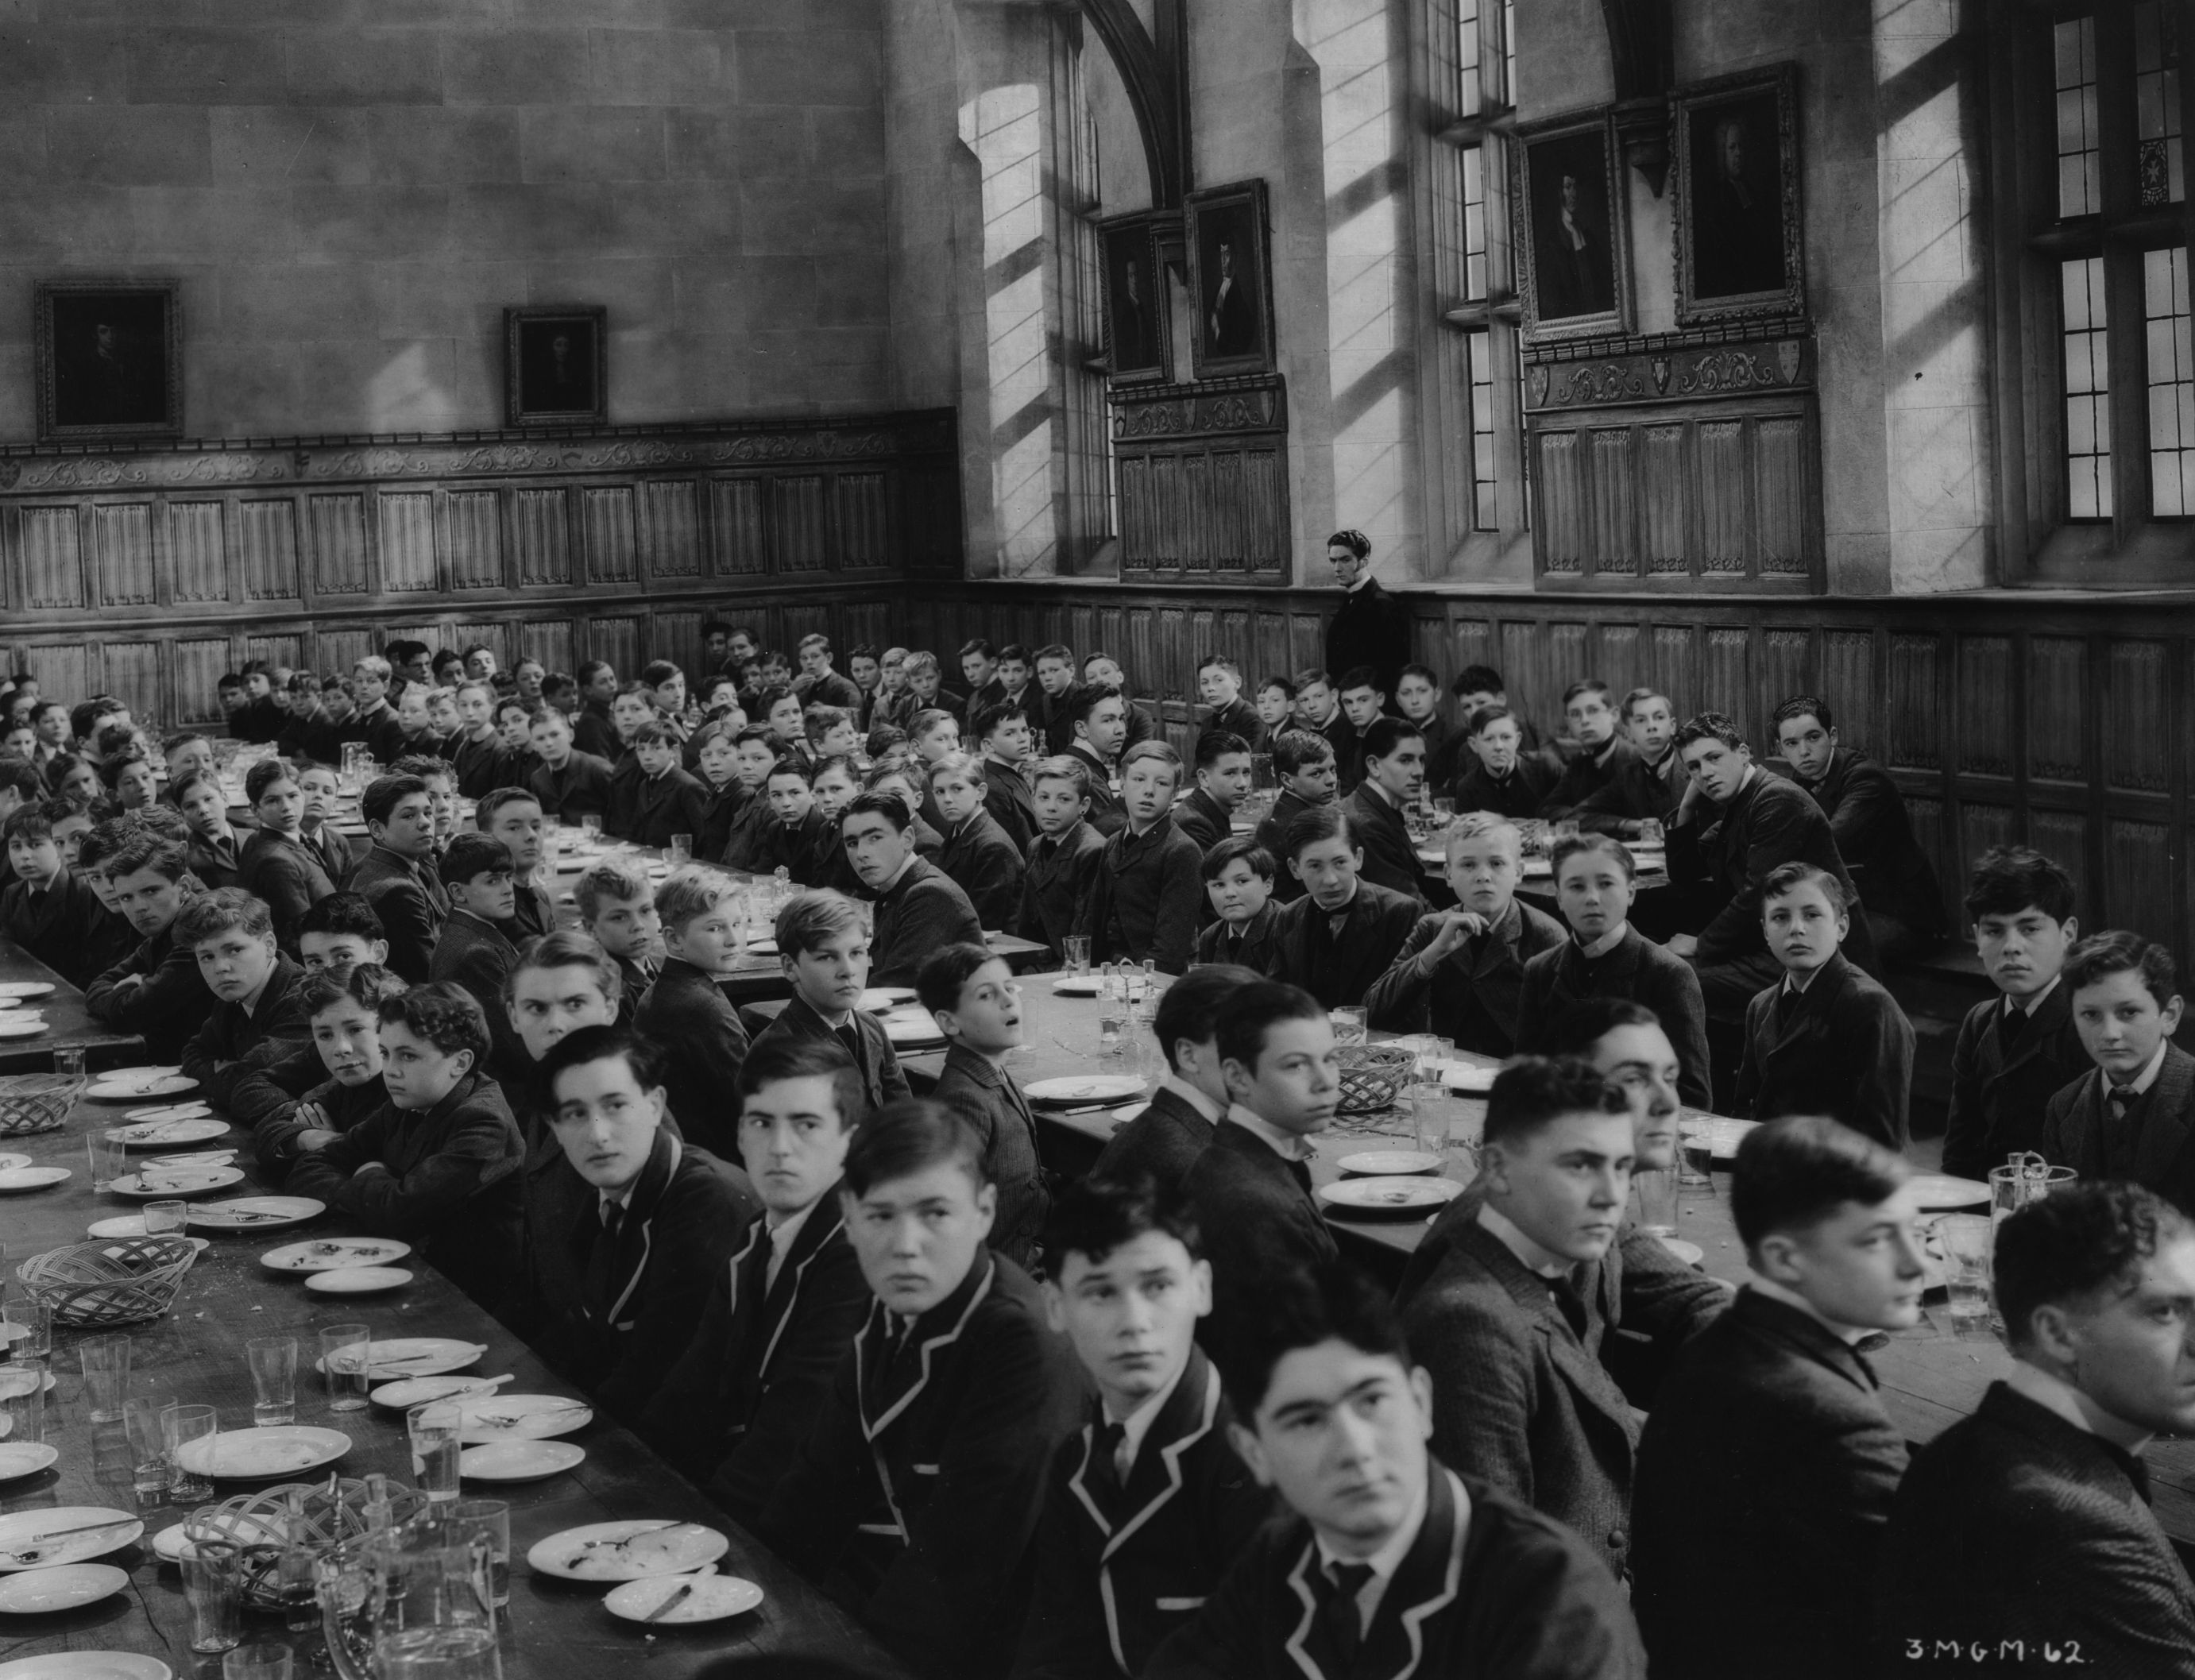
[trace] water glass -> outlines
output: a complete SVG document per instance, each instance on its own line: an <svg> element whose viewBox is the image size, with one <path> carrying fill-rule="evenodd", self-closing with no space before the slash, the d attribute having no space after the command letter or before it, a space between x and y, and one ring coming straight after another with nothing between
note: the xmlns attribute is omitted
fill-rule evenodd
<svg viewBox="0 0 2195 1680"><path fill-rule="evenodd" d="M13 1442L37 1442L42 1440L45 1368L40 1364L20 1360L0 1364L0 1438Z"/></svg>
<svg viewBox="0 0 2195 1680"><path fill-rule="evenodd" d="M8 1326L9 1356L15 1361L43 1361L50 1353L52 1317L50 1305L17 1286L0 1303L0 1322Z"/></svg>
<svg viewBox="0 0 2195 1680"><path fill-rule="evenodd" d="M56 1047L53 1052L54 1071L58 1076L72 1080L82 1080L85 1075L85 1048L80 1044Z"/></svg>
<svg viewBox="0 0 2195 1680"><path fill-rule="evenodd" d="M446 1400L410 1407L406 1418L415 1483L432 1503L451 1501L458 1499L463 1419L460 1406Z"/></svg>
<svg viewBox="0 0 2195 1680"><path fill-rule="evenodd" d="M580 818L580 827L584 843L591 848L599 845L602 829L602 816L598 814L586 814Z"/></svg>
<svg viewBox="0 0 2195 1680"><path fill-rule="evenodd" d="M1089 973L1090 956L1090 937L1086 935L1067 935L1063 941L1065 970L1070 975L1086 975Z"/></svg>
<svg viewBox="0 0 2195 1680"><path fill-rule="evenodd" d="M252 1338L245 1343L248 1364L255 1393L254 1426L285 1425L294 1422L297 1342L292 1336Z"/></svg>
<svg viewBox="0 0 2195 1680"><path fill-rule="evenodd" d="M103 1192L108 1190L115 1181L126 1174L126 1149L124 1143L95 1132L86 1141L94 1189Z"/></svg>
<svg viewBox="0 0 2195 1680"><path fill-rule="evenodd" d="M452 1541L468 1545L477 1539L485 1540L489 1549L493 1608L501 1610L510 1602L510 1507L506 1501L485 1499L464 1499L452 1501L447 1519Z"/></svg>
<svg viewBox="0 0 2195 1680"><path fill-rule="evenodd" d="M1676 1236L1678 1187L1674 1170L1645 1170L1633 1171L1632 1181L1637 1200L1639 1226L1645 1234L1658 1237Z"/></svg>
<svg viewBox="0 0 2195 1680"><path fill-rule="evenodd" d="M1990 1332L1990 1264L1993 1245L1994 1223L1988 1215L1951 1214L1937 1218L1929 1228L1933 1247L1944 1263L1948 1315L1954 1335L1982 1336Z"/></svg>
<svg viewBox="0 0 2195 1680"><path fill-rule="evenodd" d="M1455 803L1453 797L1439 797L1433 799L1432 807L1437 822L1443 828L1452 823L1455 814Z"/></svg>
<svg viewBox="0 0 2195 1680"><path fill-rule="evenodd" d="M669 867L675 869L683 866L692 860L693 835L685 833L675 833L670 836L666 854L666 861Z"/></svg>
<svg viewBox="0 0 2195 1680"><path fill-rule="evenodd" d="M1367 1012L1363 1007L1345 1007L1329 1010L1329 1017L1337 1046L1361 1045L1367 1042Z"/></svg>
<svg viewBox="0 0 2195 1680"><path fill-rule="evenodd" d="M1642 848L1648 849L1662 849L1666 843L1665 830L1662 820L1647 817L1639 820L1638 838Z"/></svg>
<svg viewBox="0 0 2195 1680"><path fill-rule="evenodd" d="M89 1405L89 1417L92 1422L113 1422L122 1418L122 1402L128 1386L131 1361L131 1340L127 1335L114 1335L87 1340L79 1345L79 1355Z"/></svg>
<svg viewBox="0 0 2195 1680"><path fill-rule="evenodd" d="M172 1403L162 1410L163 1443L171 1468L169 1493L174 1501L180 1504L201 1502L212 1497L213 1485L209 1476L185 1468L185 1449L200 1440L210 1443L204 1450L210 1463L211 1441L218 1433L217 1413L212 1406Z"/></svg>
<svg viewBox="0 0 2195 1680"><path fill-rule="evenodd" d="M145 1203L142 1217L147 1236L185 1234L187 1221L187 1205L183 1200L164 1200Z"/></svg>
<svg viewBox="0 0 2195 1680"><path fill-rule="evenodd" d="M156 1400L138 1398L124 1401L122 1417L133 1468L133 1491L141 1504L156 1504L164 1500L173 1476L162 1426L163 1409Z"/></svg>
<svg viewBox="0 0 2195 1680"><path fill-rule="evenodd" d="M203 1654L230 1651L241 1643L241 1586L239 1551L233 1545L195 1540L183 1551L178 1563L193 1621L191 1650Z"/></svg>
<svg viewBox="0 0 2195 1680"><path fill-rule="evenodd" d="M2013 1163L1990 1169L1989 1175L1992 1221L1998 1223L2019 1208L2071 1186L2079 1177L2073 1168L2051 1165L2040 1154L2030 1152Z"/></svg>
<svg viewBox="0 0 2195 1680"><path fill-rule="evenodd" d="M293 1655L289 1646L273 1643L259 1643L230 1649L222 1659L222 1680L292 1680Z"/></svg>
<svg viewBox="0 0 2195 1680"><path fill-rule="evenodd" d="M320 1332L320 1361L331 1397L330 1410L339 1412L362 1410L368 1405L368 1394L371 1334L369 1326L362 1324L347 1324L327 1327Z"/></svg>

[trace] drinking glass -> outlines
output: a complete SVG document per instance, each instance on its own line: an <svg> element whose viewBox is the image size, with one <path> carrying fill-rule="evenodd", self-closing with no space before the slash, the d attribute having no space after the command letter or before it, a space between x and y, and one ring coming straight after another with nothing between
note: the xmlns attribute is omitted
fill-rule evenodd
<svg viewBox="0 0 2195 1680"><path fill-rule="evenodd" d="M200 1654L213 1654L231 1651L241 1643L241 1587L239 1551L232 1545L200 1539L188 1545L178 1562L193 1620L191 1649Z"/></svg>
<svg viewBox="0 0 2195 1680"><path fill-rule="evenodd" d="M85 1048L80 1044L56 1047L53 1051L54 1070L58 1076L72 1080L82 1080L85 1074Z"/></svg>
<svg viewBox="0 0 2195 1680"><path fill-rule="evenodd" d="M1579 837L1581 832L1579 822L1574 819L1564 819L1553 822L1549 832L1549 837L1552 843L1559 843L1563 841Z"/></svg>
<svg viewBox="0 0 2195 1680"><path fill-rule="evenodd" d="M1988 1333L1990 1313L1990 1264L1995 1227L1990 1216L1955 1214L1940 1217L1929 1228L1938 1252L1944 1262L1949 1316L1954 1335L1979 1336Z"/></svg>
<svg viewBox="0 0 2195 1680"><path fill-rule="evenodd" d="M12 1288L0 1303L0 1321L9 1326L9 1357L17 1361L43 1361L51 1352L51 1306L17 1286Z"/></svg>
<svg viewBox="0 0 2195 1680"><path fill-rule="evenodd" d="M246 1342L247 1360L255 1393L254 1426L286 1425L294 1420L297 1342L292 1336L251 1338Z"/></svg>
<svg viewBox="0 0 2195 1680"><path fill-rule="evenodd" d="M162 1411L163 1442L171 1467L170 1493L176 1503L193 1503L210 1499L214 1487L209 1476L185 1468L184 1448L201 1440L210 1444L205 1450L210 1464L210 1443L218 1432L217 1413L212 1406L172 1403Z"/></svg>
<svg viewBox="0 0 2195 1680"><path fill-rule="evenodd" d="M1455 802L1452 797L1437 797L1433 799L1432 807L1437 821L1443 827L1452 822L1455 814Z"/></svg>
<svg viewBox="0 0 2195 1680"><path fill-rule="evenodd" d="M1674 1170L1645 1170L1633 1171L1632 1182L1637 1197L1639 1225L1645 1234L1657 1237L1676 1236L1678 1188Z"/></svg>
<svg viewBox="0 0 2195 1680"><path fill-rule="evenodd" d="M37 1442L42 1440L45 1367L35 1362L16 1360L0 1364L0 1438L16 1442Z"/></svg>
<svg viewBox="0 0 2195 1680"><path fill-rule="evenodd" d="M1071 975L1086 975L1089 973L1090 953L1090 937L1086 935L1067 935L1063 941L1066 972Z"/></svg>
<svg viewBox="0 0 2195 1680"><path fill-rule="evenodd" d="M152 1201L144 1205L143 1223L147 1236L167 1234L185 1235L187 1220L187 1203L179 1199Z"/></svg>
<svg viewBox="0 0 2195 1680"><path fill-rule="evenodd" d="M157 1504L164 1499L173 1476L162 1425L163 1412L158 1401L139 1398L124 1401L123 1420L133 1467L133 1491L141 1504Z"/></svg>
<svg viewBox="0 0 2195 1680"><path fill-rule="evenodd" d="M131 1340L127 1335L114 1335L87 1340L79 1345L81 1365L90 1408L88 1415L92 1422L114 1422L122 1418L122 1402L128 1386L131 1361Z"/></svg>
<svg viewBox="0 0 2195 1680"><path fill-rule="evenodd" d="M685 833L675 833L670 836L666 854L666 862L671 869L682 867L692 860L693 835Z"/></svg>
<svg viewBox="0 0 2195 1680"><path fill-rule="evenodd" d="M261 1643L232 1648L222 1658L222 1680L291 1680L293 1657L289 1646L272 1643Z"/></svg>
<svg viewBox="0 0 2195 1680"><path fill-rule="evenodd" d="M2049 1165L2042 1156L2030 1151L2006 1165L1992 1168L1988 1174L1992 1220L1997 1223L2026 1204L2071 1186L2079 1177L2073 1168Z"/></svg>
<svg viewBox="0 0 2195 1680"><path fill-rule="evenodd" d="M126 1173L126 1148L121 1142L95 1133L86 1138L93 1188L103 1193Z"/></svg>
<svg viewBox="0 0 2195 1680"><path fill-rule="evenodd" d="M1345 1007L1329 1010L1329 1017L1337 1046L1361 1045L1367 1041L1367 1012L1363 1007Z"/></svg>
<svg viewBox="0 0 2195 1680"><path fill-rule="evenodd" d="M331 1410L340 1412L361 1410L367 1407L371 1334L368 1325L347 1324L327 1327L320 1332L322 1366L331 1398Z"/></svg>
<svg viewBox="0 0 2195 1680"><path fill-rule="evenodd" d="M448 1519L453 1541L468 1544L477 1539L487 1541L490 1551L492 1605L500 1610L510 1602L510 1507L506 1501L485 1499L461 1499L452 1502Z"/></svg>
<svg viewBox="0 0 2195 1680"><path fill-rule="evenodd" d="M1664 825L1659 820L1649 818L1639 820L1638 838L1642 848L1651 849L1662 848L1666 843Z"/></svg>
<svg viewBox="0 0 2195 1680"><path fill-rule="evenodd" d="M591 848L599 844L602 828L602 817L598 814L586 814L580 818L580 827L585 843Z"/></svg>
<svg viewBox="0 0 2195 1680"><path fill-rule="evenodd" d="M433 1503L455 1500L458 1492L463 1411L457 1403L445 1401L427 1403L410 1408L406 1415L417 1486Z"/></svg>

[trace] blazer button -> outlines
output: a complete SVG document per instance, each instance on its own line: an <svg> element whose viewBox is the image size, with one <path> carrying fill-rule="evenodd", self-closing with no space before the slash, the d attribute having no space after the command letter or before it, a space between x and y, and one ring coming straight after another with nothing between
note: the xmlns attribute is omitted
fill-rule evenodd
<svg viewBox="0 0 2195 1680"><path fill-rule="evenodd" d="M1628 1547L1628 1535L1622 1529L1616 1529L1609 1533L1607 1543L1611 1551L1621 1551Z"/></svg>

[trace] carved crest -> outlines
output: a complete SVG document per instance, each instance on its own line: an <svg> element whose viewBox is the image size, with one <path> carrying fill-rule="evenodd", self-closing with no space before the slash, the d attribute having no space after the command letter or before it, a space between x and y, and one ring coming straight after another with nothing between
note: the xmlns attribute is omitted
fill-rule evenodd
<svg viewBox="0 0 2195 1680"><path fill-rule="evenodd" d="M1777 365L1785 383L1795 383L1800 365L1800 345L1795 340L1783 340L1777 344Z"/></svg>
<svg viewBox="0 0 2195 1680"><path fill-rule="evenodd" d="M1527 367L1527 379L1530 400L1534 406L1542 406L1547 399L1549 383L1549 371L1543 364Z"/></svg>
<svg viewBox="0 0 2195 1680"><path fill-rule="evenodd" d="M1664 355L1658 355L1651 358L1651 369L1657 392L1665 394L1668 388L1670 370L1669 359Z"/></svg>

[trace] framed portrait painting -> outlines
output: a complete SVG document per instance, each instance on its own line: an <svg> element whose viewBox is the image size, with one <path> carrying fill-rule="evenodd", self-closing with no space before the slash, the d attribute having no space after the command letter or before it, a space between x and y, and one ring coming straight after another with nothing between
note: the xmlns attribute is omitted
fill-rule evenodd
<svg viewBox="0 0 2195 1680"><path fill-rule="evenodd" d="M607 423L607 348L606 309L600 306L532 306L506 308L506 414L511 427Z"/></svg>
<svg viewBox="0 0 2195 1680"><path fill-rule="evenodd" d="M38 434L41 442L121 440L176 437L182 430L180 284L170 280L74 280L37 284L34 296L35 360L38 389Z"/></svg>
<svg viewBox="0 0 2195 1680"><path fill-rule="evenodd" d="M1147 213L1109 219L1099 225L1104 279L1107 365L1110 377L1119 383L1162 382L1168 377L1169 306L1165 275L1158 262L1151 217Z"/></svg>
<svg viewBox="0 0 2195 1680"><path fill-rule="evenodd" d="M1271 371L1275 360L1266 188L1264 181L1253 181L1192 193L1186 200L1186 231L1195 322L1191 336L1194 371L1197 377Z"/></svg>
<svg viewBox="0 0 2195 1680"><path fill-rule="evenodd" d="M1629 332L1633 320L1628 260L1628 206L1613 129L1605 114L1599 112L1519 127L1514 156L1513 198L1521 222L1516 254L1524 333L1534 342Z"/></svg>
<svg viewBox="0 0 2195 1680"><path fill-rule="evenodd" d="M1787 64L1682 89L1672 101L1676 318L1681 325L1743 317L1800 315L1806 308L1795 67Z"/></svg>

